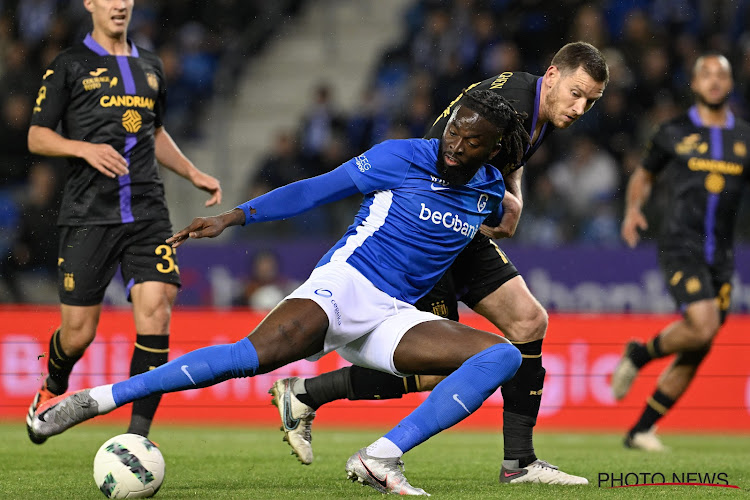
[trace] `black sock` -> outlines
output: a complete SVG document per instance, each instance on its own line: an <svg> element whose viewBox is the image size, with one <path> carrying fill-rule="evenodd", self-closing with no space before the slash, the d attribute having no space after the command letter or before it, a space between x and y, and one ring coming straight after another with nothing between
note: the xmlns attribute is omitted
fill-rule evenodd
<svg viewBox="0 0 750 500"><path fill-rule="evenodd" d="M667 396L657 389L647 401L647 404L640 418L633 428L629 432L630 437L636 433L649 431L653 427L658 420L664 416L675 403L675 400Z"/></svg>
<svg viewBox="0 0 750 500"><path fill-rule="evenodd" d="M349 373L351 367L346 367L326 373L310 378L304 380L305 393L295 393L295 395L300 401L316 410L321 406L329 402L342 399L346 399L348 391L349 381L350 376Z"/></svg>
<svg viewBox="0 0 750 500"><path fill-rule="evenodd" d="M407 383L407 378L353 365L305 380L305 386L306 394L296 394L297 398L302 402L316 409L329 402L340 399L358 400L391 399L401 398L404 393L408 392Z"/></svg>
<svg viewBox="0 0 750 500"><path fill-rule="evenodd" d="M169 350L169 335L143 335L137 334L135 345L130 367L130 377L143 373L162 365L167 362ZM130 425L127 432L141 435L147 438L152 421L161 399L161 394L146 397L133 402Z"/></svg>
<svg viewBox="0 0 750 500"><path fill-rule="evenodd" d="M61 331L59 327L53 334L50 340L49 348L48 367L48 376L46 380L47 389L54 394L60 395L66 392L68 388L70 374L75 364L83 356L68 356L64 353L60 339Z"/></svg>
<svg viewBox="0 0 750 500"><path fill-rule="evenodd" d="M630 358L639 370L650 361L665 356L661 349L660 342L660 334L659 334L645 344L638 343L630 352Z"/></svg>
<svg viewBox="0 0 750 500"><path fill-rule="evenodd" d="M542 339L536 341L514 344L522 353L522 363L514 377L503 385L501 389L504 401L503 421L504 455L504 460L519 460L519 466L524 467L536 460L533 443L533 431L539 411L545 374L541 359Z"/></svg>

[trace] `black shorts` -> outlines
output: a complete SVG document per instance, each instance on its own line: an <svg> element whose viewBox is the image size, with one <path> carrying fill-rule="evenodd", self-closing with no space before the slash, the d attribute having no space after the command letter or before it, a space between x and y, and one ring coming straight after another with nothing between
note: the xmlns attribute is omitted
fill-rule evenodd
<svg viewBox="0 0 750 500"><path fill-rule="evenodd" d="M660 251L659 256L660 264L664 273L667 288L682 313L689 304L700 300L711 299L717 299L720 310L722 323L726 318L727 313L731 305L731 280L734 268L730 265L710 265L702 259L684 255L678 255L667 252Z"/></svg>
<svg viewBox="0 0 750 500"><path fill-rule="evenodd" d="M164 219L113 225L61 226L58 256L58 290L61 304L83 306L100 304L119 263L122 276L130 298L129 290L134 284L150 281L166 282L180 286L179 271L175 251L164 241L173 234L170 221Z"/></svg>
<svg viewBox="0 0 750 500"><path fill-rule="evenodd" d="M464 302L468 307L473 308L484 298L496 290L505 283L520 274L514 265L492 240L486 236L478 234L460 254L452 265L430 292L419 300L415 305L418 309L457 321L459 317L458 312L458 301Z"/></svg>

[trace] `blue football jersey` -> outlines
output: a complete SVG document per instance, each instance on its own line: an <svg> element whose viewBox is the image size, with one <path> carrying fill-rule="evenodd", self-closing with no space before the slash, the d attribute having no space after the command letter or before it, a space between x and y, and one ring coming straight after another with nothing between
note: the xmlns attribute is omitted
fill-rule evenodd
<svg viewBox="0 0 750 500"><path fill-rule="evenodd" d="M440 140L409 139L385 141L342 165L365 197L353 223L343 236L319 262L318 266L334 261L345 261L354 267L382 291L405 302L414 303L428 292L449 267L459 253L477 233L482 222L491 214L502 215L502 200L506 190L501 173L491 165L484 165L467 185L452 185L440 178L436 168Z"/></svg>

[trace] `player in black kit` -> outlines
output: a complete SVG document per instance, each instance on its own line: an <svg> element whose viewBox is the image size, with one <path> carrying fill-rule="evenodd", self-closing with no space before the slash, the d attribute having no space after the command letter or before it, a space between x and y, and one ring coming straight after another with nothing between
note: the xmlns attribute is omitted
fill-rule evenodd
<svg viewBox="0 0 750 500"><path fill-rule="evenodd" d="M643 164L633 172L628 184L625 215L622 227L622 237L633 248L639 240L638 230L648 228L641 207L649 197L655 177L663 172L667 176L668 201L658 241L660 262L668 287L682 314L682 318L670 324L648 342L630 341L613 374L612 387L616 399L621 400L626 396L639 370L651 360L676 354L674 361L661 375L640 419L626 434L625 446L651 451L664 451L664 446L654 432L654 426L686 391L726 317L730 306L731 282L734 265L733 243L735 222L743 191L750 178L750 158L748 154L750 124L734 116L727 103L733 86L730 62L723 56L712 54L698 58L693 69L691 88L697 101L686 113L661 125L648 146Z"/></svg>
<svg viewBox="0 0 750 500"><path fill-rule="evenodd" d="M533 430L539 410L545 371L542 365L542 343L547 327L547 313L530 292L514 265L490 238L510 237L514 234L522 208L521 178L524 164L554 128L567 128L589 109L602 95L609 78L608 68L602 54L589 43L575 42L560 48L542 77L520 72L506 72L472 85L468 89L488 89L508 99L517 111L526 114L524 125L532 140L521 163L494 162L503 172L507 191L503 205L505 214L497 227L481 226L481 234L475 237L432 291L415 304L418 308L458 321L458 299L489 320L523 353L523 362L515 377L501 387L504 401L504 459L500 474L500 483L587 484L587 479L565 473L536 457L533 445ZM289 378L276 381L270 391L280 411L285 439L303 464L312 463L313 455L310 439L311 425L317 408L328 402L339 399L379 399L400 398L403 393L430 390L444 377L413 376L402 378L360 367L352 366L309 379ZM439 137L454 107L461 100L460 95L439 115L425 138ZM287 425L286 414L300 420L299 425Z"/></svg>
<svg viewBox="0 0 750 500"><path fill-rule="evenodd" d="M61 305L61 325L51 336L47 361L49 373L33 400L26 421L30 439L39 445L47 439L33 434L28 424L39 404L68 390L69 374L95 336L105 291L119 264L133 309L137 337L130 368L131 377L165 363L168 357L170 315L180 282L176 256L164 240L173 235L157 161L211 195L205 206L221 203L222 192L218 180L198 170L183 154L166 131L162 122L166 93L163 65L156 55L137 46L127 39L127 28L132 15L133 1L83 0L93 20L93 30L84 41L61 53L45 71L36 100L28 140L29 151L38 155L68 157L65 188L59 218L58 288ZM147 436L161 396L153 396L134 403L128 432Z"/></svg>

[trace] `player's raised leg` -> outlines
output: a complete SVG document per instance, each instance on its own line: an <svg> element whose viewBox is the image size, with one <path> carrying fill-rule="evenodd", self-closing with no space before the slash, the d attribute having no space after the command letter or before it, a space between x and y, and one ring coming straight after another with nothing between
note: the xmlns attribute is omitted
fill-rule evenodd
<svg viewBox="0 0 750 500"><path fill-rule="evenodd" d="M32 421L32 430L37 436L49 437L60 433L75 425L98 415L106 414L120 406L151 395L205 387L233 378L249 377L259 373L265 373L302 358L311 356L322 351L329 318L318 305L309 300L292 299L284 301L265 318L249 336L235 343L204 347L181 356L155 369L114 384L101 386L54 398L38 408Z"/></svg>
<svg viewBox="0 0 750 500"><path fill-rule="evenodd" d="M346 469L349 478L372 487L381 492L415 495L426 495L424 491L409 484L400 468L402 455L434 435L454 425L473 413L504 382L514 375L521 362L520 352L503 338L450 321L428 321L412 327L403 335L393 354L393 365L397 371L403 373L416 372L450 374L436 386L426 400L382 438L355 453L347 462Z"/></svg>

